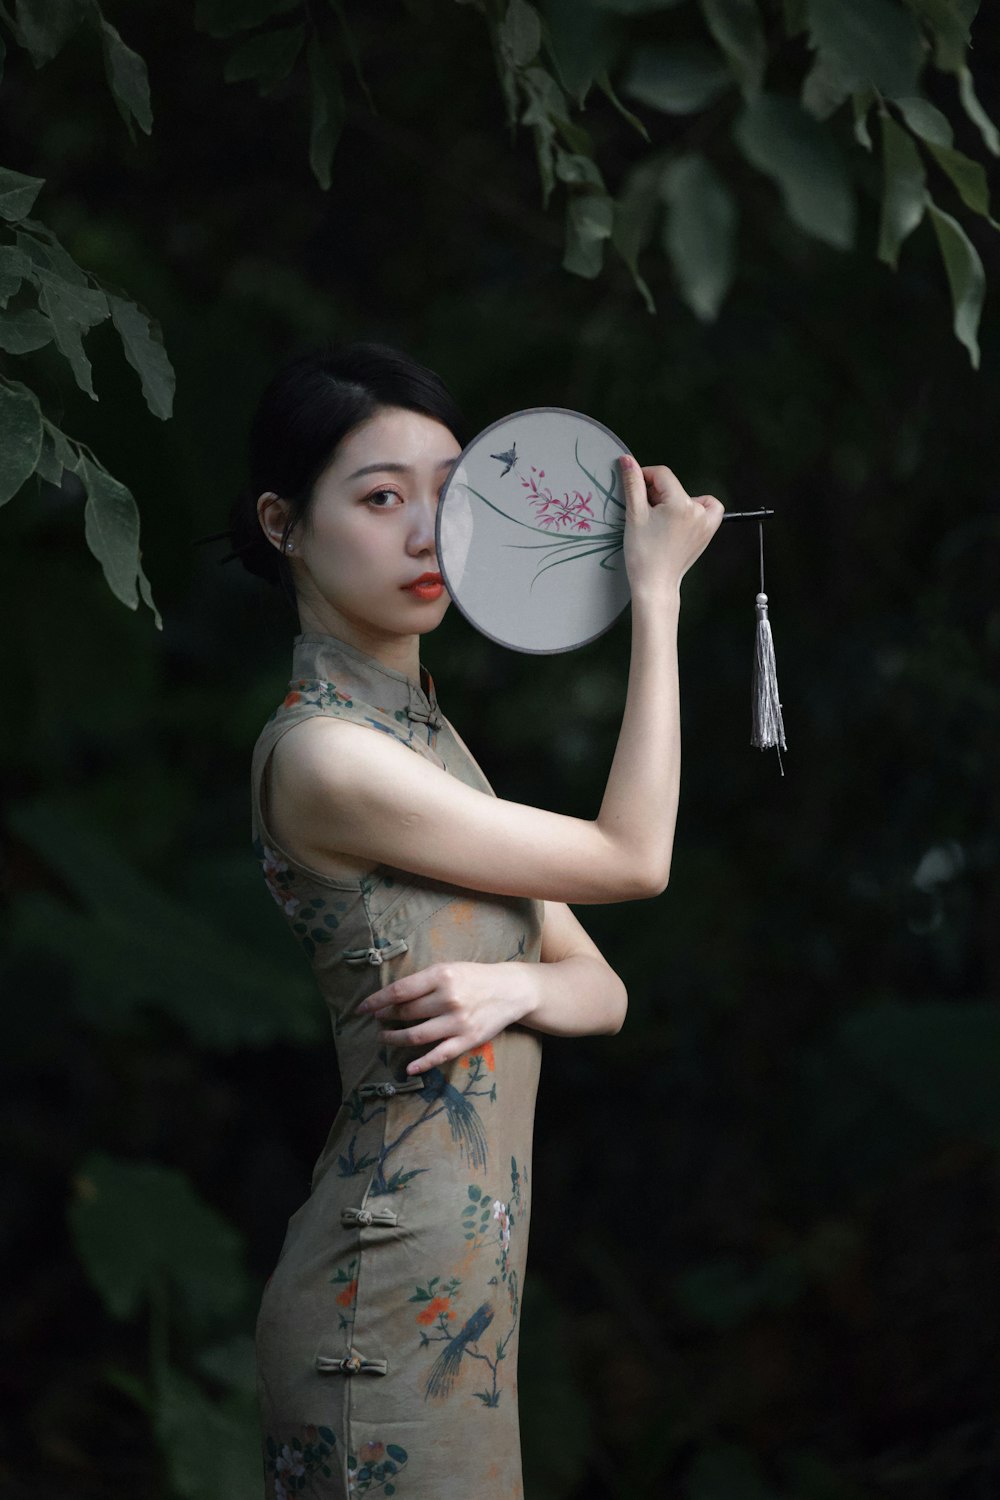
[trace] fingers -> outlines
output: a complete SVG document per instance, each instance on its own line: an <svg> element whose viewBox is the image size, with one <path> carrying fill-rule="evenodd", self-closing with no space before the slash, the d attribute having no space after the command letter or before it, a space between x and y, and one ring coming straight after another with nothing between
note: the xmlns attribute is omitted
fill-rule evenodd
<svg viewBox="0 0 1000 1500"><path fill-rule="evenodd" d="M378 1034L379 1040L394 1046L418 1047L443 1040L450 1037L457 1042L462 1039L456 1032L454 1022L447 1017L438 1016L420 1020L417 1024L406 1027L394 1027L381 1029Z"/></svg>
<svg viewBox="0 0 1000 1500"><path fill-rule="evenodd" d="M678 505L691 499L684 487L672 470L662 465L640 467L635 459L628 455L622 455L619 459L626 504L626 519L635 522L641 522L652 507L662 504Z"/></svg>
<svg viewBox="0 0 1000 1500"><path fill-rule="evenodd" d="M635 459L628 455L621 455L618 460L625 502L626 521L633 525L641 522L646 506L645 485L638 465Z"/></svg>
<svg viewBox="0 0 1000 1500"><path fill-rule="evenodd" d="M374 992L358 1005L358 1012L377 1014L398 1003L405 1003L430 993L439 985L441 976L441 966L432 966L416 973L402 977Z"/></svg>
<svg viewBox="0 0 1000 1500"><path fill-rule="evenodd" d="M658 465L642 468L641 473L647 486L649 504L652 506L669 501L689 500L690 498L677 476L667 466Z"/></svg>
<svg viewBox="0 0 1000 1500"><path fill-rule="evenodd" d="M712 523L712 535L724 519L725 507L715 496L705 495L703 496L692 497L707 513Z"/></svg>

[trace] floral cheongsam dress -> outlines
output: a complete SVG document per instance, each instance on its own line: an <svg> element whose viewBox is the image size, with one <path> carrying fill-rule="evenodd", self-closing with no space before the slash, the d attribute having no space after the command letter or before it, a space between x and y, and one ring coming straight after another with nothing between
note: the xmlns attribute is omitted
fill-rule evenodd
<svg viewBox="0 0 1000 1500"><path fill-rule="evenodd" d="M312 715L333 715L388 735L464 783L493 795L487 781L438 708L432 680L423 668L419 683L325 633L296 636L289 691L258 737L252 760L252 834L265 879L311 965L330 1014L344 1096L312 1175L310 1195L290 1219L277 1264L265 1286L255 1332L266 1500L394 1495L400 1500L507 1500L522 1495L516 1378L519 1322L529 1220L531 1140L541 1048L537 1034L517 1025L446 1065L409 1078L404 1067L419 1051L378 1043L378 1021L356 1009L364 998L393 980L443 960L538 962L544 904L530 899L487 895L381 865L355 880L335 879L302 863L276 841L268 826L265 767L277 739Z"/></svg>

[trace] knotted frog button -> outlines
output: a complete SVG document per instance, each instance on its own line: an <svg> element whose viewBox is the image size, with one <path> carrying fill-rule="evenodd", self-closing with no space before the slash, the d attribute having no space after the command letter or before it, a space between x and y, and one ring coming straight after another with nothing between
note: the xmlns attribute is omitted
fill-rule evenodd
<svg viewBox="0 0 1000 1500"><path fill-rule="evenodd" d="M341 1362L341 1369L346 1374L354 1374L359 1372L362 1368L362 1361L359 1356L354 1355L344 1358Z"/></svg>

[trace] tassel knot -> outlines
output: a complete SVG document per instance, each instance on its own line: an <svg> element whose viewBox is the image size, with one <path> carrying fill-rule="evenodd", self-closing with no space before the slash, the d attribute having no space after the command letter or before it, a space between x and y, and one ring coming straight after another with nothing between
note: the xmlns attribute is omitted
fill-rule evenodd
<svg viewBox="0 0 1000 1500"><path fill-rule="evenodd" d="M756 595L756 646L754 662L752 693L752 724L751 745L762 749L778 747L787 749L780 701L778 695L774 646L768 614L768 601L766 593L761 592Z"/></svg>

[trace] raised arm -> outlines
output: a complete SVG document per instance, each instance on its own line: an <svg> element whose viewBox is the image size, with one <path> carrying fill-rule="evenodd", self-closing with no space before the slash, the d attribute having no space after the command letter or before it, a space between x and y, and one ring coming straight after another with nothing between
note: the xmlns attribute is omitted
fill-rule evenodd
<svg viewBox="0 0 1000 1500"><path fill-rule="evenodd" d="M655 895L668 884L679 793L680 745L677 638L681 578L707 545L722 519L723 507L714 497L691 498L669 469L622 462L626 509L624 552L632 594L632 647L625 712L600 809L593 820L579 819L496 798L474 790L389 738L352 723L319 716L301 722L279 739L272 758L271 807L275 835L318 868L344 854L477 890L563 902L602 903Z"/></svg>

